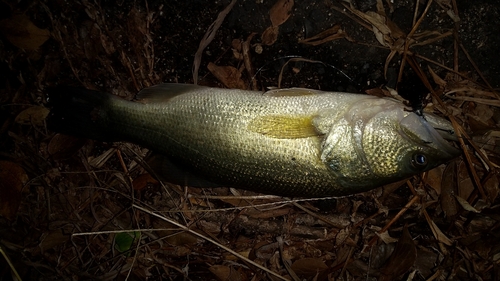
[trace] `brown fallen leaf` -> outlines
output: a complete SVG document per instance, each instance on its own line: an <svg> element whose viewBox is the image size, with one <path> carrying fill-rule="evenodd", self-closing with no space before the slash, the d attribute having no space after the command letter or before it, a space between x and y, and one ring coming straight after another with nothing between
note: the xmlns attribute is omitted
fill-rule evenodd
<svg viewBox="0 0 500 281"><path fill-rule="evenodd" d="M68 158L75 154L87 141L86 139L76 137L62 134L56 134L50 141L47 148L48 152L52 157L52 158L56 160L60 160Z"/></svg>
<svg viewBox="0 0 500 281"><path fill-rule="evenodd" d="M336 25L314 36L305 39L299 40L299 43L315 46L331 41L338 39L344 38L346 35L339 24Z"/></svg>
<svg viewBox="0 0 500 281"><path fill-rule="evenodd" d="M218 66L211 62L210 62L207 67L210 72L221 82L228 88L233 89L247 89L245 82L241 78L241 72L237 69L231 66Z"/></svg>
<svg viewBox="0 0 500 281"><path fill-rule="evenodd" d="M401 236L392 254L387 262L381 270L381 275L379 280L383 281L398 280L398 277L408 271L413 265L416 259L417 255L417 250L415 245L406 225L405 226Z"/></svg>
<svg viewBox="0 0 500 281"><path fill-rule="evenodd" d="M48 251L52 250L56 247L65 243L69 240L70 240L70 234L66 233L65 232L62 228L57 228L52 231L46 232L45 232L41 239L40 243L38 245L37 250L40 250L42 254L46 251Z"/></svg>
<svg viewBox="0 0 500 281"><path fill-rule="evenodd" d="M46 29L41 29L34 25L26 15L22 14L16 14L11 17L0 21L0 32L14 45L19 48L30 50L36 50L44 43L48 40L50 36L50 32Z"/></svg>
<svg viewBox="0 0 500 281"><path fill-rule="evenodd" d="M16 123L24 125L33 125L40 126L44 124L44 122L50 111L50 110L45 107L41 106L32 106L22 111L16 116L15 121Z"/></svg>
<svg viewBox="0 0 500 281"><path fill-rule="evenodd" d="M269 27L263 32L261 36L262 44L266 45L270 45L274 44L277 40L279 32L279 27L277 26L273 26Z"/></svg>
<svg viewBox="0 0 500 281"><path fill-rule="evenodd" d="M391 32L390 28L386 25L386 17L375 12L371 11L364 13L352 7L348 7L352 13L356 15L371 25L372 25L372 29L377 39L381 45L389 47L393 44L390 36Z"/></svg>
<svg viewBox="0 0 500 281"><path fill-rule="evenodd" d="M465 162L460 162L460 164L458 167L458 191L457 195L462 198L467 200L473 192L475 188L475 187L471 178L470 177L469 172L467 166Z"/></svg>
<svg viewBox="0 0 500 281"><path fill-rule="evenodd" d="M28 176L22 167L15 163L7 161L0 161L0 215L10 220L14 219L17 213L22 197L22 190L24 186L28 180Z"/></svg>
<svg viewBox="0 0 500 281"><path fill-rule="evenodd" d="M460 21L460 17L454 13L456 12L453 11L453 7L451 4L451 0L436 0L436 4L437 2L441 7L442 9L446 11L446 13L454 22L458 22Z"/></svg>
<svg viewBox="0 0 500 281"><path fill-rule="evenodd" d="M291 266L292 269L297 275L307 277L312 277L321 272L329 268L328 267L325 263L324 263L322 259L316 258L301 258L303 259L296 260Z"/></svg>
<svg viewBox="0 0 500 281"><path fill-rule="evenodd" d="M453 241L444 234L429 216L425 209L423 209L423 212L426 219L432 231L435 238L440 242L444 244L449 246L453 245Z"/></svg>
<svg viewBox="0 0 500 281"><path fill-rule="evenodd" d="M481 104L491 105L493 106L500 107L500 100L492 99L476 98L472 97L458 96L448 96L449 98L457 100L468 101L475 102Z"/></svg>
<svg viewBox="0 0 500 281"><path fill-rule="evenodd" d="M211 272L216 276L218 280L222 281L226 281L230 280L233 281L245 280L247 279L242 272L236 271L233 267L229 267L224 265L214 265L209 268L210 272Z"/></svg>
<svg viewBox="0 0 500 281"><path fill-rule="evenodd" d="M172 225L167 222L158 220L153 220L152 223L153 226L156 230L157 235L162 238L165 242L169 244L169 246L175 246L180 249L175 249L176 253L181 255L186 254L191 254L190 250L183 249L179 246L193 245L202 241L196 237L189 233L183 231Z"/></svg>
<svg viewBox="0 0 500 281"><path fill-rule="evenodd" d="M391 237L388 231L385 231L381 233L377 232L374 233L385 243L388 244L398 242L398 239Z"/></svg>
<svg viewBox="0 0 500 281"><path fill-rule="evenodd" d="M294 0L278 0L272 7L269 12L272 25L263 32L261 36L262 44L266 45L270 45L274 44L277 40L279 32L279 25L283 24L289 18L294 4Z"/></svg>
<svg viewBox="0 0 500 281"><path fill-rule="evenodd" d="M447 82L435 73L435 72L429 65L428 67L429 73L430 73L433 79L434 83L435 83L441 87L444 88L447 84Z"/></svg>
<svg viewBox="0 0 500 281"><path fill-rule="evenodd" d="M472 109L470 113L471 116L481 122L490 126L494 126L496 122L491 118L495 115L494 114L493 110L490 106L482 104L476 104Z"/></svg>
<svg viewBox="0 0 500 281"><path fill-rule="evenodd" d="M447 218L455 216L458 212L459 208L457 202L454 197L454 194L457 194L458 181L457 178L457 165L456 161L452 162L445 168L441 182L441 187L439 199L441 206Z"/></svg>
<svg viewBox="0 0 500 281"><path fill-rule="evenodd" d="M479 211L469 204L467 200L464 199L459 196L455 196L455 197L460 205L467 211L476 212L474 213L478 213L481 211Z"/></svg>
<svg viewBox="0 0 500 281"><path fill-rule="evenodd" d="M199 67L201 63L202 54L205 48L211 43L222 23L227 15L231 10L235 4L237 0L232 0L230 4L222 11L218 15L217 19L209 26L202 40L201 40L193 62L193 80L195 85L198 84L198 73Z"/></svg>
<svg viewBox="0 0 500 281"><path fill-rule="evenodd" d="M242 48L243 40L239 39L233 39L231 44L234 58L238 59L239 60L243 60Z"/></svg>
<svg viewBox="0 0 500 281"><path fill-rule="evenodd" d="M133 180L132 185L134 190L142 190L145 188L149 185L157 185L159 182L150 175L152 174L146 173L139 175L138 177Z"/></svg>
<svg viewBox="0 0 500 281"><path fill-rule="evenodd" d="M365 90L365 93L369 95L380 97L382 98L387 97L391 97L391 93L388 90L380 88L371 88L373 89L369 89Z"/></svg>
<svg viewBox="0 0 500 281"><path fill-rule="evenodd" d="M253 32L251 34L247 36L247 38L241 45L244 65L247 72L248 76L251 80L251 89L256 91L258 90L257 83L256 79L252 79L254 78L254 69L250 55L250 45L253 38L256 34L257 33Z"/></svg>
<svg viewBox="0 0 500 281"><path fill-rule="evenodd" d="M489 198L491 202L494 202L498 195L500 191L499 185L500 187L498 175L494 175L487 180L484 185L484 188L487 192Z"/></svg>
<svg viewBox="0 0 500 281"><path fill-rule="evenodd" d="M273 27L276 27L284 23L290 17L292 9L294 5L294 1L292 0L278 0L273 6L270 10L269 15L270 13L270 17L272 24Z"/></svg>
<svg viewBox="0 0 500 281"><path fill-rule="evenodd" d="M247 215L252 218L261 219L267 219L279 217L284 216L290 213L292 209L290 208L284 208L269 210L262 211L262 210L248 208L248 209L243 210L241 214L243 214Z"/></svg>
<svg viewBox="0 0 500 281"><path fill-rule="evenodd" d="M435 168L428 171L427 176L425 179L426 183L435 190L438 195L441 194L441 188L444 169L442 166L441 166Z"/></svg>

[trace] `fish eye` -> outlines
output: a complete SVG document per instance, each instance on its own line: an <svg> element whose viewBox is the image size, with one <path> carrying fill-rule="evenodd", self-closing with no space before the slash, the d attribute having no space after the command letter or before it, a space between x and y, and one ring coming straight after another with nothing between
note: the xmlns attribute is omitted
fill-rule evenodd
<svg viewBox="0 0 500 281"><path fill-rule="evenodd" d="M412 165L416 168L423 168L427 166L427 159L425 155L423 154L417 153L412 156Z"/></svg>

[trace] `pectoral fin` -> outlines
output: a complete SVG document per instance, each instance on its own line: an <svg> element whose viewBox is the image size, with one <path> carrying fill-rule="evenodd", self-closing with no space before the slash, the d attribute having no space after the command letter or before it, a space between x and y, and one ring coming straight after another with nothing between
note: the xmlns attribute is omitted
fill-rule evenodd
<svg viewBox="0 0 500 281"><path fill-rule="evenodd" d="M248 126L248 130L265 135L273 138L288 139L304 138L321 135L316 129L313 123L314 116L300 116L296 117L292 116L269 115L267 116L261 116L252 120Z"/></svg>

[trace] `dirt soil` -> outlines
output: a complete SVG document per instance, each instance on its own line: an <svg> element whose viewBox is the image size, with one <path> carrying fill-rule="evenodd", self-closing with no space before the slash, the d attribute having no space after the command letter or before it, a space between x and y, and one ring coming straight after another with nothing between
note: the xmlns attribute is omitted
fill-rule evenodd
<svg viewBox="0 0 500 281"><path fill-rule="evenodd" d="M500 4L495 0L436 0L432 1L394 0L302 0L236 0L233 7L230 0L139 1L41 0L21 1L5 0L0 3L0 242L0 280L119 280L500 280L499 150L500 104L498 89L500 85ZM299 87L390 96L389 88L397 89L415 110L423 109L453 120L464 156L421 176L344 198L296 199L259 195L229 188L203 189L177 186L157 181L146 164L154 155L145 148L131 143L106 143L57 134L46 129L48 87L68 85L109 92L131 100L140 89L163 82L192 83L196 80L201 85L262 90L272 87ZM212 41L203 37L215 23ZM228 15L215 20L225 8Z"/></svg>

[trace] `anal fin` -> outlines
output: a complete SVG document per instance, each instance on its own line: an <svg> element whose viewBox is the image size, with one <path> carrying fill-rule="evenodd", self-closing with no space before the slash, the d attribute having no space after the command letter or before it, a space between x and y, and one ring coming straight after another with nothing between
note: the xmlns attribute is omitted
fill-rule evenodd
<svg viewBox="0 0 500 281"><path fill-rule="evenodd" d="M170 159L166 156L159 154L152 154L147 161L148 164L155 173L160 180L183 186L195 187L202 188L210 188L221 187L222 185L212 182L198 175L182 165L176 164Z"/></svg>

